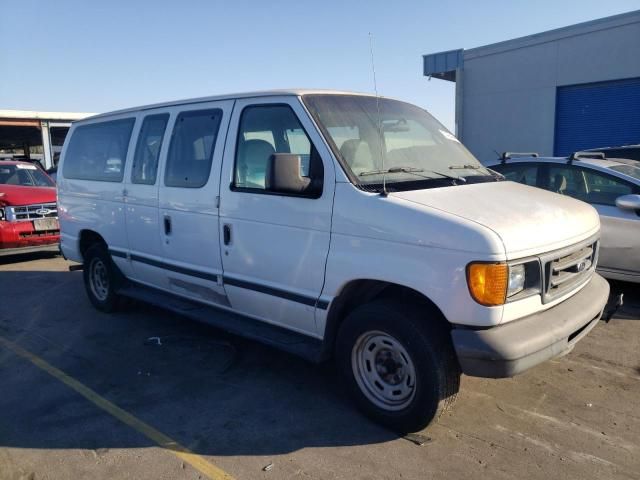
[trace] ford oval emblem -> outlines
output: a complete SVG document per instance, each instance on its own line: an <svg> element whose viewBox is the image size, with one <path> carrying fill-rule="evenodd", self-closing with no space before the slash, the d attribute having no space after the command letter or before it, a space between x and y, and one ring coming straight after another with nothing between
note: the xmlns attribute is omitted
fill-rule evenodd
<svg viewBox="0 0 640 480"><path fill-rule="evenodd" d="M582 261L576 265L576 268L577 272L581 272L585 270L587 265L587 263L586 261Z"/></svg>
<svg viewBox="0 0 640 480"><path fill-rule="evenodd" d="M48 215L52 211L50 210L51 209L41 208L37 210L36 209L35 213L42 216Z"/></svg>

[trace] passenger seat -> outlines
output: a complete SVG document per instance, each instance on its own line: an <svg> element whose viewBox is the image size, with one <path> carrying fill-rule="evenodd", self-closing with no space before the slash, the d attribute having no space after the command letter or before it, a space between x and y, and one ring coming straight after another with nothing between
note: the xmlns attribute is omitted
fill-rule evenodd
<svg viewBox="0 0 640 480"><path fill-rule="evenodd" d="M368 144L360 139L351 139L345 141L340 148L340 153L344 160L356 175L365 171L373 170L374 169L371 163L371 157Z"/></svg>
<svg viewBox="0 0 640 480"><path fill-rule="evenodd" d="M265 188L265 179L269 158L275 153L275 149L269 142L259 139L246 140L241 142L239 147L238 164L238 169L241 178L236 179L241 186L257 188Z"/></svg>

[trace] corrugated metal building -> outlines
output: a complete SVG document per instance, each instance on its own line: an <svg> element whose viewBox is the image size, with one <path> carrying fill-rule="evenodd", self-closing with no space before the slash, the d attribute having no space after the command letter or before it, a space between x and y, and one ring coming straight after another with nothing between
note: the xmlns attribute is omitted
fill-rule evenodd
<svg viewBox="0 0 640 480"><path fill-rule="evenodd" d="M425 76L456 82L456 133L460 140L484 163L496 158L496 151L534 151L544 155L566 155L576 150L625 144L640 143L640 10L476 48L453 50L423 56Z"/></svg>

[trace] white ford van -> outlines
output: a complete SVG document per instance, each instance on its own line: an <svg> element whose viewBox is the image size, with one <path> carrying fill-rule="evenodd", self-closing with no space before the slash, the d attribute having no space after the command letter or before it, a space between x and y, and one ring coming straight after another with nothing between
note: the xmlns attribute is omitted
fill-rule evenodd
<svg viewBox="0 0 640 480"><path fill-rule="evenodd" d="M450 405L458 390L461 373L484 377L509 377L568 351L597 324L607 301L610 286L595 273L600 229L597 212L585 203L509 181L482 166L446 129L422 109L400 101L350 93L294 90L242 94L165 103L103 114L74 123L63 149L58 176L61 249L66 258L83 263L87 295L98 310L111 311L123 295L141 299L316 361L335 358L346 385L362 410L378 421L401 432L424 428Z"/></svg>

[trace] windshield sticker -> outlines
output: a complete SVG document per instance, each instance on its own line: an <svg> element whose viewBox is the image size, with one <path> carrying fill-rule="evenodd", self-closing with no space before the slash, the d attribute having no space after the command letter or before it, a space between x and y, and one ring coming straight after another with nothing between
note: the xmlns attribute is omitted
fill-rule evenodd
<svg viewBox="0 0 640 480"><path fill-rule="evenodd" d="M37 167L33 165L23 164L18 164L15 166L19 169L30 170L37 170Z"/></svg>
<svg viewBox="0 0 640 480"><path fill-rule="evenodd" d="M459 143L461 142L454 136L454 135L447 131L439 129L439 131L443 136L449 140Z"/></svg>

